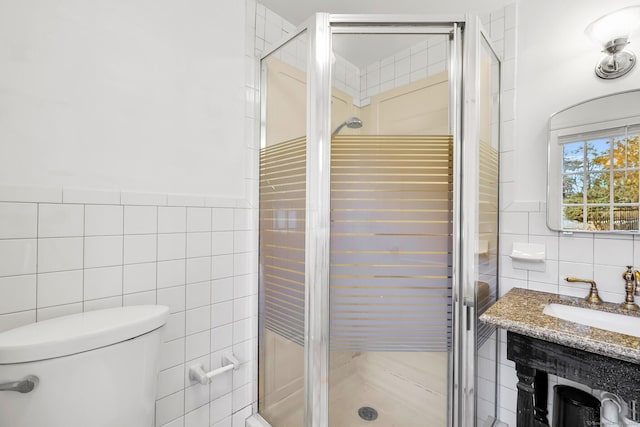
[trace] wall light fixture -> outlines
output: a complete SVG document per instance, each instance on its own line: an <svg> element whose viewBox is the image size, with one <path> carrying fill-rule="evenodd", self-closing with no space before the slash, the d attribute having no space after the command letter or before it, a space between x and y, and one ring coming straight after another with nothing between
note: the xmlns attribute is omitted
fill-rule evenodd
<svg viewBox="0 0 640 427"><path fill-rule="evenodd" d="M640 27L640 6L626 7L605 15L597 19L587 26L585 33L592 41L602 47L603 51L606 54L595 67L595 72L598 77L605 79L614 79L622 76L628 73L634 66L636 62L636 58L633 53L624 50L629 43L629 39L634 31Z"/></svg>

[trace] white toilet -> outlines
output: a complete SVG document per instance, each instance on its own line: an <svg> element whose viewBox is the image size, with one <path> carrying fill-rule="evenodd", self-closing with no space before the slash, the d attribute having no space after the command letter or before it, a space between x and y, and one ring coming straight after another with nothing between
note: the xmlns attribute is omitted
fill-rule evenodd
<svg viewBox="0 0 640 427"><path fill-rule="evenodd" d="M0 333L0 427L151 427L153 422L162 328L168 318L168 308L164 306L132 306L82 313L43 321Z"/></svg>

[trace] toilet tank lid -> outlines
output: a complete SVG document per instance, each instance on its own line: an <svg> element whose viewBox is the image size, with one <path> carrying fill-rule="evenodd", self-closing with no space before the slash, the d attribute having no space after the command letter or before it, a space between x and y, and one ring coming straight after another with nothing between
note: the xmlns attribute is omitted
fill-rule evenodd
<svg viewBox="0 0 640 427"><path fill-rule="evenodd" d="M161 327L166 323L168 315L168 307L156 305L121 307L80 313L34 323L0 333L0 364L23 363L70 355L118 343L144 334Z"/></svg>

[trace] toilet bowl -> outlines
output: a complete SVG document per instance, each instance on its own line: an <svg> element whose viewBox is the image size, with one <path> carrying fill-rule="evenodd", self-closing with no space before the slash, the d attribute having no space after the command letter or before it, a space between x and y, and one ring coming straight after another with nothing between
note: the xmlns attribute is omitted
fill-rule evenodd
<svg viewBox="0 0 640 427"><path fill-rule="evenodd" d="M168 308L163 306L132 306L87 312L43 321L0 333L0 427L151 427L153 423L162 327L168 318Z"/></svg>

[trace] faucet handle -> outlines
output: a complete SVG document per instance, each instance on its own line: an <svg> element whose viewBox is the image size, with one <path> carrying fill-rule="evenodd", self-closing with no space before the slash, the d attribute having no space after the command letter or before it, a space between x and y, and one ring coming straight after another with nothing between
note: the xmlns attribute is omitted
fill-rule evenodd
<svg viewBox="0 0 640 427"><path fill-rule="evenodd" d="M627 310L636 311L640 310L640 309L635 303L634 298L634 294L637 290L638 286L638 272L633 270L633 266L627 266L627 270L623 273L622 277L625 281L625 301L621 305L621 307Z"/></svg>
<svg viewBox="0 0 640 427"><path fill-rule="evenodd" d="M625 281L626 282L634 282L638 279L633 269L633 266L626 266L627 270L623 273L622 277Z"/></svg>
<svg viewBox="0 0 640 427"><path fill-rule="evenodd" d="M591 288L589 293L587 297L585 297L585 301L589 303L598 305L603 303L602 299L599 297L596 282L592 280L576 278L574 277L567 277L564 279L568 282L577 282L590 284Z"/></svg>

